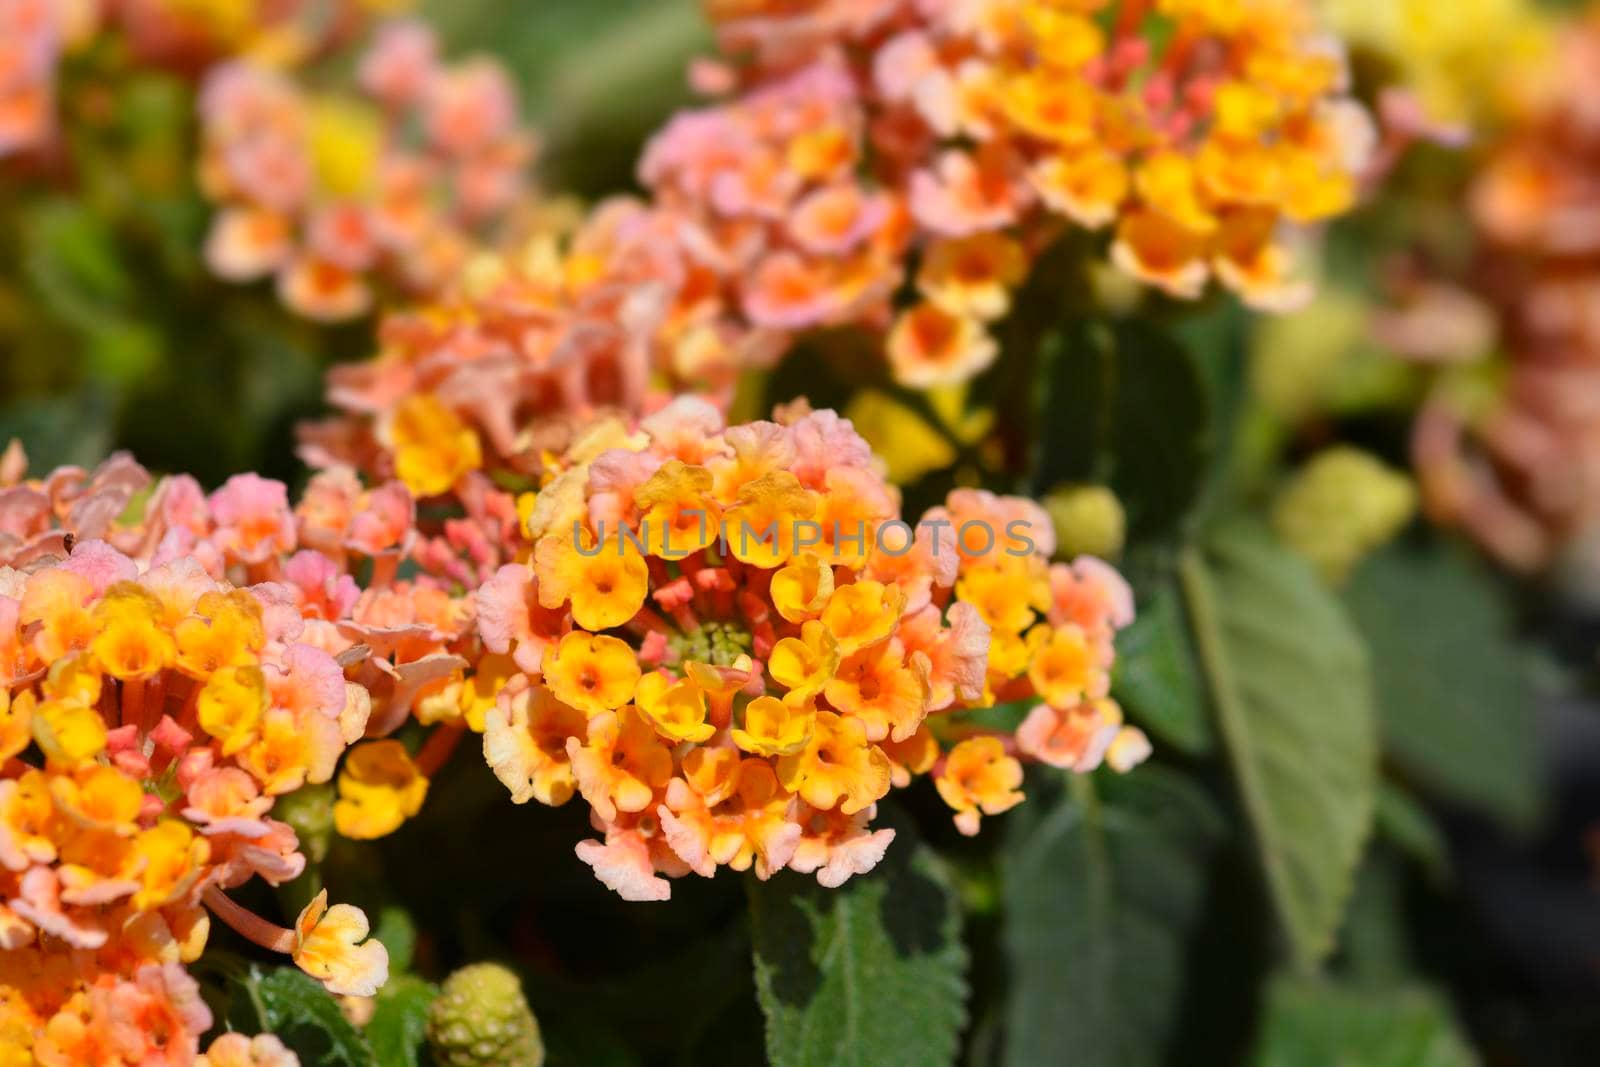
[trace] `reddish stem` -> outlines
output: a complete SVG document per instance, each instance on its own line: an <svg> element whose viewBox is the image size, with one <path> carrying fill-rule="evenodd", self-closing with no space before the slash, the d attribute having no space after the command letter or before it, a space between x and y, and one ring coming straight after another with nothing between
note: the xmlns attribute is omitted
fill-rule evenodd
<svg viewBox="0 0 1600 1067"><path fill-rule="evenodd" d="M237 933L259 946L278 953L292 954L295 947L295 932L269 922L233 901L215 885L209 885L203 891L202 900L213 913Z"/></svg>
<svg viewBox="0 0 1600 1067"><path fill-rule="evenodd" d="M466 729L464 723L455 722L442 725L432 732L415 757L414 762L420 774L431 780L450 758Z"/></svg>

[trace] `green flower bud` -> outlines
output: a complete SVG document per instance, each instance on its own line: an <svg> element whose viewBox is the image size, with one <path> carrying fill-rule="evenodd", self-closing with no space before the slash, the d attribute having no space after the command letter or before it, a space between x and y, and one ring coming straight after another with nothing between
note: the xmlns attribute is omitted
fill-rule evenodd
<svg viewBox="0 0 1600 1067"><path fill-rule="evenodd" d="M1045 497L1043 505L1053 524L1057 540L1057 555L1068 559L1081 555L1090 555L1112 560L1120 554L1125 543L1126 523L1123 508L1115 494L1107 487L1090 485L1058 486Z"/></svg>
<svg viewBox="0 0 1600 1067"><path fill-rule="evenodd" d="M1347 446L1333 446L1314 457L1280 492L1272 513L1273 526L1286 545L1311 562L1329 584L1341 584L1362 558L1397 535L1414 514L1418 497L1410 476L1389 467L1366 452Z"/></svg>
<svg viewBox="0 0 1600 1067"><path fill-rule="evenodd" d="M1322 408L1338 372L1362 339L1368 326L1369 310L1358 297L1334 288L1324 288L1312 303L1295 314L1264 317L1257 327L1252 346L1250 374L1253 394L1272 415L1285 422L1293 424Z"/></svg>
<svg viewBox="0 0 1600 1067"><path fill-rule="evenodd" d="M335 797L334 786L330 783L304 786L277 799L271 812L272 816L290 825L295 831L302 851L311 865L320 864L326 857L334 827L333 809Z"/></svg>
<svg viewBox="0 0 1600 1067"><path fill-rule="evenodd" d="M442 1067L540 1067L546 1057L537 1021L523 994L519 979L512 971L495 963L469 964L448 977L429 1011L427 1035L435 1061Z"/></svg>

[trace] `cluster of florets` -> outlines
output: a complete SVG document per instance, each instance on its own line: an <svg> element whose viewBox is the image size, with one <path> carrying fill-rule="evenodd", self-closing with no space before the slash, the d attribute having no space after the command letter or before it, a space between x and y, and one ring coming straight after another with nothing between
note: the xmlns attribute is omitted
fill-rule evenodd
<svg viewBox="0 0 1600 1067"><path fill-rule="evenodd" d="M193 0L0 0L0 157L37 150L48 144L55 134L59 67L64 54L83 48L104 35L115 35L134 64L194 75L229 57L244 56L279 67L312 59L359 33L373 16L405 5L391 0L276 0L267 4L246 0L197 3Z"/></svg>
<svg viewBox="0 0 1600 1067"><path fill-rule="evenodd" d="M1036 258L1070 225L1114 229L1111 259L1128 272L1177 296L1196 297L1213 275L1260 307L1287 307L1306 293L1288 254L1295 231L1350 207L1371 133L1363 110L1342 94L1343 62L1297 1L1073 3L888 0L871 4L711 4L732 63L697 65L695 80L728 100L678 116L649 142L638 169L649 199L606 201L569 234L549 233L476 261L438 300L385 321L378 358L331 375L328 401L346 414L314 432L307 455L314 463L347 462L383 478L393 473L396 424L409 421L478 445L455 452L460 464L536 476L545 452L562 450L582 421L610 408L632 416L647 409L651 381L684 384L721 397L740 370L771 364L806 330L851 325L880 332L896 379L917 389L964 381L989 366L999 351L989 326L1005 316Z"/></svg>
<svg viewBox="0 0 1600 1067"><path fill-rule="evenodd" d="M207 261L218 276L241 282L274 275L284 304L307 317L336 321L365 313L372 304L374 278L409 293L433 291L460 267L477 241L524 192L533 141L518 124L515 86L500 64L483 57L446 67L439 62L434 33L419 22L398 22L383 27L359 65L359 93L309 92L290 73L242 59L217 68L206 79L199 104L203 127L202 188L220 207L207 242Z"/></svg>
<svg viewBox="0 0 1600 1067"><path fill-rule="evenodd" d="M147 480L132 462L119 457L93 475L70 469L0 491L0 517L12 566L0 567L0 937L5 994L0 1028L26 1034L38 1063L188 1062L211 1017L182 965L197 959L209 936L208 910L251 939L283 953L335 992L367 997L385 980L388 959L357 909L316 899L287 930L243 910L224 892L257 877L276 886L299 876L306 864L294 829L271 816L276 799L305 785L329 781L345 748L366 731L371 703L365 690L347 682L342 661L309 639L304 622L275 583L235 584L286 536L280 517L248 500L265 484L233 482L206 501L183 478L165 481L147 501L148 520L117 522ZM79 539L76 528L143 549L127 555L106 539ZM216 519L202 534L194 523L207 512Z"/></svg>
<svg viewBox="0 0 1600 1067"><path fill-rule="evenodd" d="M1121 709L1109 695L1116 632L1134 621L1134 601L1127 583L1113 567L1092 555L1065 562L1049 562L1054 545L1049 518L1038 504L1023 498L998 496L983 490L957 489L929 518L946 521L957 533L954 545L960 558L953 603L972 606L991 630L986 679L988 700L1002 703L1043 701L1030 707L1013 738L981 736L962 742L950 756L950 764L970 771L965 781L950 770L935 781L946 801L958 810L958 826L975 833L980 811L991 815L1022 799L1005 792L1004 783L1020 774L1004 761L1012 754L1083 774L1105 762L1120 772L1142 763L1152 748L1141 730L1124 724ZM994 552L985 532L1016 528L1045 531L1042 551L1024 554Z"/></svg>
<svg viewBox="0 0 1600 1067"><path fill-rule="evenodd" d="M481 730L499 691L517 670L510 656L483 655L468 589L516 552L517 501L469 477L458 489L469 508L432 537L418 533L412 494L398 481L367 489L347 468L319 472L294 506L282 482L239 475L208 495L187 475L152 481L134 461L118 455L93 472L68 467L32 480L15 445L0 458L0 932L7 966L43 976L6 993L0 1027L40 1033L39 1062L145 1062L149 1044L133 1048L124 1013L167 1011L147 1032L188 1055L210 1019L181 966L202 951L211 913L254 942L286 954L335 992L365 997L384 979L386 961L359 911L318 898L286 929L237 906L224 892L256 876L276 885L299 876L306 861L294 829L271 816L278 797L337 778L333 823L346 837L369 838L389 834L420 809L435 771L469 730ZM414 751L390 735L411 720L431 729ZM226 1046L210 1053L215 1064L241 1052ZM419 572L397 577L407 558Z"/></svg>
<svg viewBox="0 0 1600 1067"><path fill-rule="evenodd" d="M421 497L445 493L464 472L479 469L526 479L539 475L547 454L561 452L584 423L608 411L632 416L664 400L655 381L699 379L706 368L756 364L774 353L757 351L751 336L736 357L724 349L735 336L683 301L709 277L685 252L664 220L635 201L619 199L602 204L568 234L553 227L500 254L480 253L446 291L417 310L388 314L379 325L379 354L370 361L333 368L328 375L328 401L345 414L305 430L302 454L313 466L347 463L376 478L399 477ZM715 309L714 286L703 293L704 308Z"/></svg>
<svg viewBox="0 0 1600 1067"><path fill-rule="evenodd" d="M1594 290L1600 279L1600 237L1597 156L1600 134L1592 115L1592 91L1600 86L1600 22L1592 17L1568 27L1535 79L1525 83L1510 126L1490 147L1470 199L1481 245L1464 289L1447 288L1434 278L1416 287L1421 295L1388 319L1385 335L1395 347L1420 361L1479 364L1448 370L1418 418L1412 449L1426 510L1435 521L1462 525L1502 562L1524 572L1547 567L1578 540L1593 541L1600 518L1600 417L1590 399L1600 391L1600 319L1595 315Z"/></svg>
<svg viewBox="0 0 1600 1067"><path fill-rule="evenodd" d="M754 327L784 332L843 322L886 322L903 275L914 281L921 301L898 313L889 335L889 357L898 378L915 387L971 377L995 356L985 325L1004 315L1030 264L1066 223L1113 230L1112 262L1135 277L1182 298L1196 297L1213 276L1255 306L1281 309L1305 295L1289 255L1293 229L1337 215L1350 207L1372 134L1365 112L1345 95L1343 58L1300 0L1073 0L884 0L867 4L830 0L799 3L710 2L730 64L699 69L701 84L730 92L729 102L678 117L648 146L640 174L659 204L705 244L734 304Z"/></svg>
<svg viewBox="0 0 1600 1067"><path fill-rule="evenodd" d="M1037 725L1023 738L975 735L954 714L992 699L991 680L1014 680L992 664L990 600L963 594L962 570L984 573L991 552L1011 560L994 568L1044 579L1051 542L1047 519L1015 500L973 513L962 494L915 526L900 518L897 495L876 470L870 450L849 424L830 411L781 410L776 421L730 426L703 400L682 398L636 424L601 419L552 465L525 516L532 557L503 566L477 593L478 627L487 650L510 657L516 672L500 693L483 737L486 759L517 802L563 803L580 793L600 836L576 847L602 881L628 899L666 899L669 877L753 868L762 879L783 868L812 873L830 887L877 864L894 832L870 827L878 800L917 774L932 773L964 832L976 832L979 810L994 814L1021 800L1022 758L1036 756L1084 771L1097 765L1117 731L1097 731L1068 764L1053 757L1062 746ZM1109 667L1111 618L1097 615L1082 636L1082 667L1058 646L1075 626L1018 627L1020 644L1035 649L1050 703L1079 714L1074 726L1107 726L1111 716L1079 704L1105 694L1085 672ZM1063 596L1087 617L1089 595ZM1125 587L1095 571L1099 585L1125 595ZM1070 695L1067 676L1075 669L1085 677ZM1043 606L1043 585L1024 592ZM1139 754L1127 743L1125 766Z"/></svg>

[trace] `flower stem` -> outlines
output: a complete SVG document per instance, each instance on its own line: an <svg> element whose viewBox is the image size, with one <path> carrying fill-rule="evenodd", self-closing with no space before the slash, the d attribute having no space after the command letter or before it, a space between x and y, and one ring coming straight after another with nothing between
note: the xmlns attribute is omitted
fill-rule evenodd
<svg viewBox="0 0 1600 1067"><path fill-rule="evenodd" d="M295 943L294 931L273 924L234 902L217 885L210 885L202 892L202 900L213 913L232 929L251 942L269 950L286 954L293 954Z"/></svg>

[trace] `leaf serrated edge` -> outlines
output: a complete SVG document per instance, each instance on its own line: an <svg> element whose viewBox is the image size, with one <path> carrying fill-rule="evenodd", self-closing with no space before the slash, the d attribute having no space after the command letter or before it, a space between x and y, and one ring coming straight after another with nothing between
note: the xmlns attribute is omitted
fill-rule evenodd
<svg viewBox="0 0 1600 1067"><path fill-rule="evenodd" d="M1337 921L1320 930L1313 929L1309 945L1299 935L1311 926L1289 913L1294 896L1284 854L1275 836L1262 832L1269 822L1263 814L1269 806L1255 763L1242 757L1251 747L1249 727L1239 707L1239 699L1222 641L1217 595L1201 551L1191 543L1179 553L1178 576L1202 671L1211 688L1212 702L1240 796L1244 803L1274 904L1287 936L1295 971L1304 976L1317 975L1321 962L1332 950L1342 923ZM1341 917L1354 891L1357 862L1372 838L1376 802L1370 796L1365 803L1369 810L1359 835L1353 838L1349 857L1341 857L1340 874L1329 895Z"/></svg>

